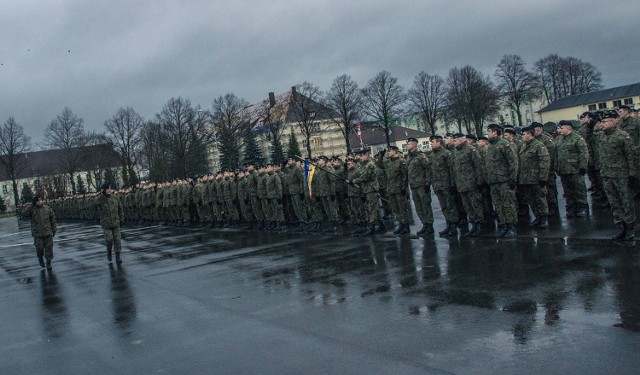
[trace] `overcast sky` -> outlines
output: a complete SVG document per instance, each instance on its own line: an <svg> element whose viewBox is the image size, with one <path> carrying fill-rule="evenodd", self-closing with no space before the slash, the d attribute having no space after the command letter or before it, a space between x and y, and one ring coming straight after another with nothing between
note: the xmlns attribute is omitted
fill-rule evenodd
<svg viewBox="0 0 640 375"><path fill-rule="evenodd" d="M67 106L84 121L87 130L104 131L103 123L121 107L131 106L146 119L153 118L171 97L182 97L209 109L217 96L232 92L252 103L267 98L268 92L280 93L306 80L327 91L335 77L348 73L362 88L378 71L387 70L406 87L410 87L415 76L421 71L446 77L450 68L470 65L492 77L498 62L506 54L518 54L532 67L536 60L552 53L579 58L596 66L601 72L605 88L639 82L640 48L636 45L640 21L640 0L608 2L591 0L535 1L494 0L409 1L347 0L198 1L122 0L100 1L74 0L2 0L0 18L0 122L13 116L35 143L42 140L46 126Z"/></svg>

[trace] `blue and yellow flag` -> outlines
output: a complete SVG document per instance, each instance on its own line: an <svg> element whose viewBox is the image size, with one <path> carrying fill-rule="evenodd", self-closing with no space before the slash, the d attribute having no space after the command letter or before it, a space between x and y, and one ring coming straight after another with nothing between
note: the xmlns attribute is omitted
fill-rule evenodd
<svg viewBox="0 0 640 375"><path fill-rule="evenodd" d="M308 160L304 160L304 169L305 177L307 185L309 192L309 196L312 197L312 183L313 177L315 170L315 165L311 164Z"/></svg>

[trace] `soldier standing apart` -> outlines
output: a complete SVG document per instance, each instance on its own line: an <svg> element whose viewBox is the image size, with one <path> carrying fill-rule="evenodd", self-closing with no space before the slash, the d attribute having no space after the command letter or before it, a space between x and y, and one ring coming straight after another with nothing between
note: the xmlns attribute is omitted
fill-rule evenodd
<svg viewBox="0 0 640 375"><path fill-rule="evenodd" d="M422 223L422 228L416 233L418 236L425 235L431 235L434 233L433 224L433 214L431 202L430 185L430 162L426 155L418 149L418 140L415 138L408 138L407 143L407 147L408 153L406 158L407 162L408 183L411 190L412 197L417 214Z"/></svg>
<svg viewBox="0 0 640 375"><path fill-rule="evenodd" d="M457 224L459 220L458 210L455 201L456 190L454 184L452 166L452 157L451 152L444 147L444 141L442 136L436 135L430 137L430 142L432 151L431 156L431 176L432 186L438 199L447 224L445 228L438 235L447 236L457 236Z"/></svg>
<svg viewBox="0 0 640 375"><path fill-rule="evenodd" d="M41 195L37 194L34 198L31 206L25 212L24 217L30 219L31 223L31 231L34 241L38 261L40 266L44 268L45 266L44 258L46 258L46 266L47 270L52 270L51 261L53 258L53 239L57 229L55 217L53 210L47 205L44 202Z"/></svg>
<svg viewBox="0 0 640 375"><path fill-rule="evenodd" d="M600 170L604 185L604 189L612 210L614 221L620 228L619 232L611 238L615 240L634 240L634 224L636 215L632 189L630 189L629 178L638 174L637 155L632 145L632 139L630 135L616 127L618 114L612 111L605 113L601 122L603 130L599 141L600 153L605 160L601 163Z"/></svg>
<svg viewBox="0 0 640 375"><path fill-rule="evenodd" d="M498 218L498 223L503 225L503 229L498 235L501 237L513 237L517 234L515 226L518 218L516 194L518 171L518 158L508 141L500 137L502 133L501 127L496 124L490 124L487 129L487 134L489 142L489 146L487 150L486 171L486 181L490 186L492 201L495 207Z"/></svg>
<svg viewBox="0 0 640 375"><path fill-rule="evenodd" d="M357 152L362 170L362 173L358 174L354 180L349 180L349 183L357 185L362 189L362 193L365 198L365 209L369 228L365 235L372 235L378 232L382 233L386 232L386 228L380 216L379 203L379 197L378 193L379 185L377 178L377 169L374 162L370 158L370 149L364 149ZM380 226L376 229L376 223Z"/></svg>
<svg viewBox="0 0 640 375"><path fill-rule="evenodd" d="M124 219L122 206L115 195L112 195L114 191L107 182L101 188L101 194L94 203L97 207L99 212L100 222L104 235L107 247L107 258L110 263L112 260L112 249L115 248L116 260L118 264L122 263L121 256L121 235L120 226Z"/></svg>
<svg viewBox="0 0 640 375"><path fill-rule="evenodd" d="M519 159L518 190L521 194L524 202L531 206L535 218L529 225L529 227L542 228L548 228L548 217L549 211L546 196L546 189L550 157L547 148L539 141L534 136L535 130L531 127L524 127L521 134L523 145L520 149L518 155Z"/></svg>
<svg viewBox="0 0 640 375"><path fill-rule="evenodd" d="M560 136L556 138L556 172L560 177L563 188L566 201L566 218L586 216L587 200L585 178L588 162L588 150L587 145L583 138L574 131L572 122L565 120L558 122L558 132Z"/></svg>
<svg viewBox="0 0 640 375"><path fill-rule="evenodd" d="M398 222L398 226L393 233L397 235L410 234L409 221L409 211L407 198L408 176L408 171L406 162L402 154L396 146L389 146L386 157L381 164L384 171L387 183L386 193L390 203L391 209L395 217Z"/></svg>

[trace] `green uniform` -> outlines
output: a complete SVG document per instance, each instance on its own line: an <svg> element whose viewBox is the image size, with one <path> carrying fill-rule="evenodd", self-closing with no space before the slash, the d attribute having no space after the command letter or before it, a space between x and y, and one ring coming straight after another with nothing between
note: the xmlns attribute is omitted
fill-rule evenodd
<svg viewBox="0 0 640 375"><path fill-rule="evenodd" d="M636 221L636 215L633 196L628 181L629 177L638 174L638 163L636 151L633 148L633 141L631 136L625 132L617 128L611 128L603 131L599 141L599 149L603 157L603 161L600 166L601 175L603 179L604 189L611 207L615 224L623 222L630 225Z"/></svg>
<svg viewBox="0 0 640 375"><path fill-rule="evenodd" d="M556 150L555 142L552 137L544 133L542 133L534 138L538 140L544 144L547 149L550 156L550 166L548 175L546 189L547 187L547 203L549 208L556 211L558 207L557 196L557 187L555 170Z"/></svg>
<svg viewBox="0 0 640 375"><path fill-rule="evenodd" d="M103 230L108 252L114 247L117 254L121 251L121 236L120 227L121 223L124 219L122 206L115 195L108 196L104 194L100 194L98 198L94 203L98 209L100 220L100 224Z"/></svg>
<svg viewBox="0 0 640 375"><path fill-rule="evenodd" d="M52 209L48 205L44 204L41 206L33 205L26 210L23 217L30 219L31 223L31 231L38 258L44 256L47 260L53 259L53 237L57 230L55 215Z"/></svg>
<svg viewBox="0 0 640 375"><path fill-rule="evenodd" d="M588 164L588 151L587 144L577 132L573 131L565 136L561 135L557 137L555 141L556 149L555 168L556 172L560 177L564 192L567 207L567 214L571 216L586 209L587 201L585 180L584 177Z"/></svg>
<svg viewBox="0 0 640 375"><path fill-rule="evenodd" d="M487 150L485 178L487 183L490 185L492 201L497 213L499 224L515 225L517 222L517 209L516 192L518 173L518 158L508 141L499 137L489 138L489 146Z"/></svg>
<svg viewBox="0 0 640 375"><path fill-rule="evenodd" d="M482 174L483 166L480 156L477 150L471 146L464 143L455 148L453 155L453 175L456 189L460 194L464 208L471 223L482 223L484 220L484 214L482 198L479 188L485 182Z"/></svg>
<svg viewBox="0 0 640 375"><path fill-rule="evenodd" d="M330 222L337 222L337 212L335 206L335 178L328 172L333 172L333 168L326 164L321 167L316 167L312 181L312 187L314 214L314 221L317 223L321 221L323 211Z"/></svg>
<svg viewBox="0 0 640 375"><path fill-rule="evenodd" d="M536 218L546 217L549 213L546 196L546 189L550 159L548 151L542 143L534 138L524 143L518 154L519 161L518 180L519 185L518 189L521 193L525 203L530 205Z"/></svg>
<svg viewBox="0 0 640 375"><path fill-rule="evenodd" d="M368 160L361 163L362 173L358 174L354 180L349 180L358 185L359 185L365 198L365 210L368 222L371 226L381 219L379 209L379 195L378 197L379 184L377 178L377 168L372 160Z"/></svg>
<svg viewBox="0 0 640 375"><path fill-rule="evenodd" d="M416 212L423 225L431 225L433 222L433 217L432 202L430 190L431 179L430 172L431 172L430 161L423 152L416 150L413 152L409 152L406 157L408 185L409 185Z"/></svg>
<svg viewBox="0 0 640 375"><path fill-rule="evenodd" d="M400 224L409 224L409 210L407 198L408 178L408 168L406 160L400 155L393 157L388 157L383 160L382 166L385 173L385 179L387 183L386 189L387 197L390 203L391 209L396 218Z"/></svg>
<svg viewBox="0 0 640 375"><path fill-rule="evenodd" d="M294 213L298 221L304 222L308 221L307 210L305 203L305 196L304 192L306 184L305 183L305 178L303 170L297 166L293 166L288 170L289 190L289 195Z"/></svg>
<svg viewBox="0 0 640 375"><path fill-rule="evenodd" d="M444 147L440 147L434 149L430 156L431 162L431 183L435 193L438 198L444 217L448 223L457 223L459 220L458 210L455 203L455 191L452 167L453 160L452 153Z"/></svg>

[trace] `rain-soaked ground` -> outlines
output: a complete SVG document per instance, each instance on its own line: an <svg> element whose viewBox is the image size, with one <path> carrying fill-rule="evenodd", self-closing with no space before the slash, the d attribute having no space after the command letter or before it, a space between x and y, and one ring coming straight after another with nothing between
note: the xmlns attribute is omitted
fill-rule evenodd
<svg viewBox="0 0 640 375"><path fill-rule="evenodd" d="M400 238L392 236L359 237L162 226L126 226L122 267L107 263L99 225L73 222L59 224L52 272L43 271L37 264L27 221L0 219L0 374L224 374L414 374L637 374L640 367L640 273L638 248L635 243L614 243L607 238L615 231L608 210L593 208L590 218L552 220L550 228L535 232L522 226L517 239L499 240L490 235L470 240ZM443 217L435 203L436 219ZM436 231L444 224L437 220Z"/></svg>

